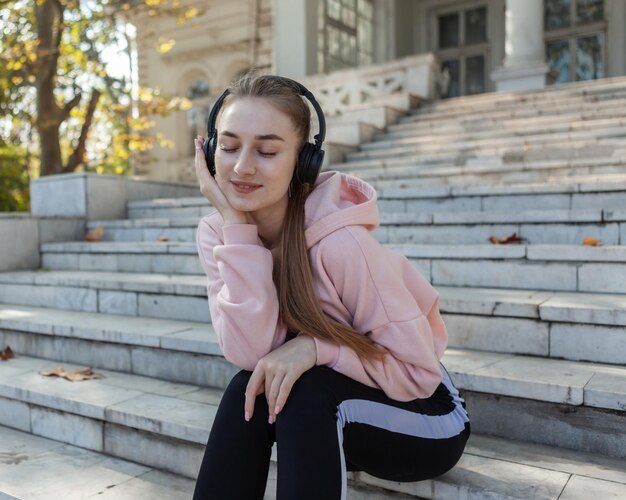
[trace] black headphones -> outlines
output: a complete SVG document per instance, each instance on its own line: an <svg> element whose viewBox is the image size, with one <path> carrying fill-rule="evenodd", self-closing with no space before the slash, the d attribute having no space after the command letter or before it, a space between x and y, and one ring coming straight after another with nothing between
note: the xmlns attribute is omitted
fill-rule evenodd
<svg viewBox="0 0 626 500"><path fill-rule="evenodd" d="M321 108L311 92L300 83L286 77L272 76L272 77L283 81L287 84L295 85L301 95L309 100L317 114L319 125L319 132L314 137L315 143L305 142L299 153L293 179L296 184L314 183L321 169L325 153L322 146L325 136L325 118ZM208 117L208 140L204 142L203 149L207 165L211 174L215 177L215 155L217 143L216 119L224 99L230 93L227 88L215 102Z"/></svg>

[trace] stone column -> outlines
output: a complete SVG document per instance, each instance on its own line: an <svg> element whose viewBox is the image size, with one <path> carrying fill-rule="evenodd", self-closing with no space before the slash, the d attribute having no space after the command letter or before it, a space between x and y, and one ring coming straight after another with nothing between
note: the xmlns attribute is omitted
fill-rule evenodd
<svg viewBox="0 0 626 500"><path fill-rule="evenodd" d="M273 0L272 10L273 20L273 72L279 75L288 77L298 80L310 75L317 73L317 58L318 0Z"/></svg>
<svg viewBox="0 0 626 500"><path fill-rule="evenodd" d="M495 82L497 91L527 90L546 87L546 75L549 69L545 61L545 54L543 33L543 0L506 0L505 41L505 55L503 66L492 72L492 78Z"/></svg>

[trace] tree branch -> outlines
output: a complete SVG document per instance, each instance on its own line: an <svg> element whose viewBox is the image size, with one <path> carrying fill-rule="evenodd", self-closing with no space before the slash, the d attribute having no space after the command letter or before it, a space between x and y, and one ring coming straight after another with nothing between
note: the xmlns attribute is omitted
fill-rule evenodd
<svg viewBox="0 0 626 500"><path fill-rule="evenodd" d="M73 172L80 164L84 163L84 160L86 148L86 142L88 134L99 99L101 95L100 91L96 89L93 89L88 108L81 130L78 142L74 150L67 163L63 168L63 173Z"/></svg>
<svg viewBox="0 0 626 500"><path fill-rule="evenodd" d="M68 117L72 109L76 107L80 102L82 98L82 95L79 91L69 102L65 103L61 111L61 122L65 121Z"/></svg>

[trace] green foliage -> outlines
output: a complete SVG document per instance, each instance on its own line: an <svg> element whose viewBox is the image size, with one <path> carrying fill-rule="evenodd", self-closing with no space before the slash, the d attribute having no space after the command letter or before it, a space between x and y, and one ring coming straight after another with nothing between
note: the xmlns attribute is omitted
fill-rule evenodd
<svg viewBox="0 0 626 500"><path fill-rule="evenodd" d="M26 155L23 149L8 145L0 142L0 211L28 211L30 202L29 193L29 180L28 170L25 165L26 161Z"/></svg>
<svg viewBox="0 0 626 500"><path fill-rule="evenodd" d="M129 44L123 16L138 12L148 16L167 15L183 23L200 14L199 9L182 6L180 0L91 0L87 2L76 0L0 0L0 124L0 132L5 144L28 144L29 153L42 160L34 168L40 167L40 175L82 170L125 175L130 173L132 160L157 145L172 147L169 139L153 133L151 117L185 109L192 105L188 100L171 96L160 96L158 90L140 88L138 102L132 103L132 85L127 77L116 77L109 74L102 56L106 49L115 46L126 51ZM43 132L58 129L58 147L49 148L47 155L42 155L39 141L57 135ZM163 44L155 39L154 49L164 53ZM95 95L95 111L90 113L90 100Z"/></svg>

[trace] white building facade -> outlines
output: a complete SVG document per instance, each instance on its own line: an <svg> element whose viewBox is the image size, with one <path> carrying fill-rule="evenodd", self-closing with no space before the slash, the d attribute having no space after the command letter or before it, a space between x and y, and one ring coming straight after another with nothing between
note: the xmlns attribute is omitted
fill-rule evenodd
<svg viewBox="0 0 626 500"><path fill-rule="evenodd" d="M426 98L448 98L497 91L534 89L563 83L626 75L626 0L229 0L187 1L203 14L181 26L169 18L147 18L134 20L137 27L140 85L160 88L163 94L186 96L193 100L192 109L158 120L157 130L174 141L174 150L157 149L151 162L137 163L135 173L154 179L194 182L192 137L197 134L206 135L206 118L211 104L233 78L251 68L295 78L319 90L328 80L328 88L359 81L359 94L368 94L368 85L380 92L391 92L403 88ZM176 41L171 51L161 55L155 46L168 38Z"/></svg>

